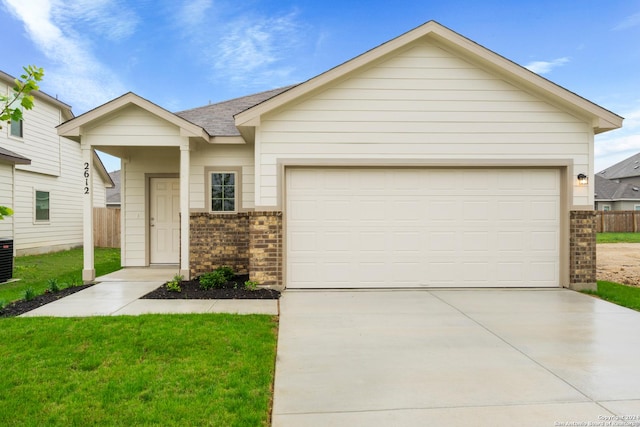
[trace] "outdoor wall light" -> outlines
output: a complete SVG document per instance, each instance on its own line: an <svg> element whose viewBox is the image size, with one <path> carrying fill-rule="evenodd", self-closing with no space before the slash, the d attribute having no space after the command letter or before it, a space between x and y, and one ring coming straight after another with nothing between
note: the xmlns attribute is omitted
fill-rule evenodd
<svg viewBox="0 0 640 427"><path fill-rule="evenodd" d="M577 175L577 178L579 185L587 185L588 183L588 178L585 174L581 173Z"/></svg>

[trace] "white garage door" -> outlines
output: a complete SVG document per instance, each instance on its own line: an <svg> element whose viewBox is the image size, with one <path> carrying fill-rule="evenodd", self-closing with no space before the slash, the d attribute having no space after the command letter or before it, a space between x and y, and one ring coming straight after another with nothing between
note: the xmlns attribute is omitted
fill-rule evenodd
<svg viewBox="0 0 640 427"><path fill-rule="evenodd" d="M559 171L554 169L395 169L361 168L288 168L286 174L286 222L287 232L286 284L292 288L460 287L555 287L559 285L559 234L560 186Z"/></svg>

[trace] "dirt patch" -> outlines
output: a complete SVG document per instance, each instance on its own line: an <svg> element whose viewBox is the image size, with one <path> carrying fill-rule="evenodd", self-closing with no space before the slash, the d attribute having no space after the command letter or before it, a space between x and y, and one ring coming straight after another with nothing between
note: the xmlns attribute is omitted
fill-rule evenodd
<svg viewBox="0 0 640 427"><path fill-rule="evenodd" d="M245 289L243 285L249 279L249 275L238 275L218 289L202 289L197 278L193 280L180 282L181 292L170 291L165 284L145 295L140 299L278 299L280 296L280 292L273 289L260 288L253 290Z"/></svg>
<svg viewBox="0 0 640 427"><path fill-rule="evenodd" d="M606 244L597 244L597 279L630 285L640 287L640 243L610 243Z"/></svg>

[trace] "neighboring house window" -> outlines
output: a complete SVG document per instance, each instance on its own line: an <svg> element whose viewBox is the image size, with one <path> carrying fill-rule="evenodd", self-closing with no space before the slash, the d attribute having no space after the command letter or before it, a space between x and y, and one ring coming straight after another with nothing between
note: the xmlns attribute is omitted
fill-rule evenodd
<svg viewBox="0 0 640 427"><path fill-rule="evenodd" d="M211 178L211 211L216 212L233 212L237 210L236 200L237 192L237 177L235 172L212 172L210 176Z"/></svg>
<svg viewBox="0 0 640 427"><path fill-rule="evenodd" d="M50 193L47 191L41 191L35 190L35 220L39 222L45 222L50 220Z"/></svg>
<svg viewBox="0 0 640 427"><path fill-rule="evenodd" d="M611 210L611 206L609 205L603 205L602 208L603 211L609 211Z"/></svg>
<svg viewBox="0 0 640 427"><path fill-rule="evenodd" d="M23 136L23 122L24 121L21 120L17 121L11 121L10 124L10 135L14 137L17 137L22 138Z"/></svg>
<svg viewBox="0 0 640 427"><path fill-rule="evenodd" d="M634 205L634 210L636 211L640 211L640 205Z"/></svg>

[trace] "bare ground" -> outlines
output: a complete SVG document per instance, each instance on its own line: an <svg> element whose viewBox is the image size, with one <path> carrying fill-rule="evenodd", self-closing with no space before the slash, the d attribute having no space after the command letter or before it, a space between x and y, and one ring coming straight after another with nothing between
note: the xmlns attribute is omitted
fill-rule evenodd
<svg viewBox="0 0 640 427"><path fill-rule="evenodd" d="M607 244L597 244L597 279L630 285L640 287L640 243L607 243Z"/></svg>

